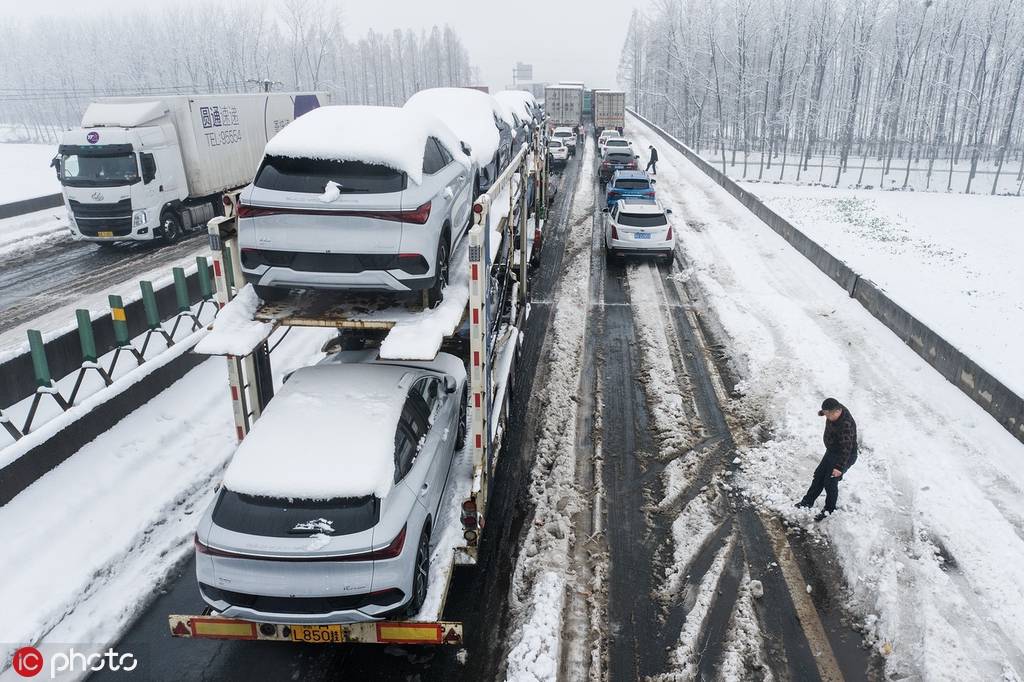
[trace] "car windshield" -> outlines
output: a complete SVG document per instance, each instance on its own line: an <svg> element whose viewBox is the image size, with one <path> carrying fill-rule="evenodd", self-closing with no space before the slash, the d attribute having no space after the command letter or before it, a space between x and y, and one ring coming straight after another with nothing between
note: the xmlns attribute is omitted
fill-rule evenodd
<svg viewBox="0 0 1024 682"><path fill-rule="evenodd" d="M649 185L648 181L643 179L619 179L614 184L614 189L648 189Z"/></svg>
<svg viewBox="0 0 1024 682"><path fill-rule="evenodd" d="M618 138L611 138L606 141L607 146L628 146L628 141Z"/></svg>
<svg viewBox="0 0 1024 682"><path fill-rule="evenodd" d="M62 156L61 167L61 177L64 184L71 186L118 186L134 184L140 180L136 157L134 153L120 153L113 155L87 154L66 154Z"/></svg>
<svg viewBox="0 0 1024 682"><path fill-rule="evenodd" d="M227 489L222 489L213 511L212 520L218 526L227 530L245 534L272 537L299 537L322 533L328 535L342 535L360 532L373 527L379 520L380 500L373 496L354 498L338 498L327 500L306 500L266 497L241 494Z"/></svg>
<svg viewBox="0 0 1024 682"><path fill-rule="evenodd" d="M570 131L555 131L553 134L554 137L568 137L573 136L573 133Z"/></svg>
<svg viewBox="0 0 1024 682"><path fill-rule="evenodd" d="M640 227L655 227L667 225L667 220L664 214L637 214L620 212L617 218L618 224L623 226Z"/></svg>
<svg viewBox="0 0 1024 682"><path fill-rule="evenodd" d="M608 155L607 159L610 163L617 164L627 164L633 161L633 156L629 154L623 153L612 153Z"/></svg>
<svg viewBox="0 0 1024 682"><path fill-rule="evenodd" d="M553 141L549 141L548 146L552 148L560 148L564 146L561 141L555 140L551 140Z"/></svg>
<svg viewBox="0 0 1024 682"><path fill-rule="evenodd" d="M402 191L406 186L406 174L385 166L354 161L333 161L267 156L260 168L254 182L256 187L273 190L318 194L324 193L328 182L335 181L341 193L390 193Z"/></svg>

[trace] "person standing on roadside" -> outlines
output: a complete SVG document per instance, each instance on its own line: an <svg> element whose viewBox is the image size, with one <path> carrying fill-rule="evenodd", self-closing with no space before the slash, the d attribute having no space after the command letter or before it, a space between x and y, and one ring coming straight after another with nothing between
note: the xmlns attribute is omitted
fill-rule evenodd
<svg viewBox="0 0 1024 682"><path fill-rule="evenodd" d="M816 522L835 512L838 498L838 485L846 471L857 461L857 429L855 420L847 408L834 398L827 398L822 404L818 414L826 418L823 439L826 451L815 471L811 484L803 498L794 506L811 508L824 489L826 496L824 510L815 516Z"/></svg>
<svg viewBox="0 0 1024 682"><path fill-rule="evenodd" d="M647 165L645 170L653 174L656 174L656 165L658 161L658 153L656 149L651 144L649 147L649 161Z"/></svg>

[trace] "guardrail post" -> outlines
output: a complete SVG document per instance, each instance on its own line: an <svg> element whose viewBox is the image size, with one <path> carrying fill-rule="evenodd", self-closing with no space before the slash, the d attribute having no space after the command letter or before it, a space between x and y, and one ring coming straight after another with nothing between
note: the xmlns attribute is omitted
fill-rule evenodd
<svg viewBox="0 0 1024 682"><path fill-rule="evenodd" d="M173 339L182 319L187 318L192 321L191 330L193 332L201 326L199 319L192 311L188 292L187 281L185 274L184 269L180 267L176 267L172 269L178 310L170 335Z"/></svg>
<svg viewBox="0 0 1024 682"><path fill-rule="evenodd" d="M161 322L157 303L151 281L142 280L140 284L142 299L148 327L140 353L144 357L151 337L155 334L160 334L165 340L168 347L174 344L174 340L164 329Z"/></svg>
<svg viewBox="0 0 1024 682"><path fill-rule="evenodd" d="M201 299L199 307L196 312L196 317L199 318L208 303L212 304L216 312L217 308L214 298L213 283L210 276L210 265L206 257L202 256L196 256L197 272L197 277Z"/></svg>
<svg viewBox="0 0 1024 682"><path fill-rule="evenodd" d="M116 345L115 351L110 365L107 371L108 375L112 376L115 367L122 351L127 350L132 354L140 366L144 361L144 357L132 344L126 318L126 311L121 297L117 295L109 295L108 299L111 310L111 316Z"/></svg>
<svg viewBox="0 0 1024 682"><path fill-rule="evenodd" d="M8 416L4 414L2 410L0 410L0 423L16 442L18 440L22 437L22 434L13 423Z"/></svg>
<svg viewBox="0 0 1024 682"><path fill-rule="evenodd" d="M68 400L69 404L74 405L85 375L89 369L97 371L102 378L106 386L111 385L112 381L108 373L98 363L98 354L95 342L90 311L78 308L76 315L83 360L74 387Z"/></svg>
<svg viewBox="0 0 1024 682"><path fill-rule="evenodd" d="M71 407L60 393L59 389L50 374L41 333L37 330L28 330L27 334L30 346L30 350L37 387L24 425L21 430L24 435L29 432L40 402L44 395L50 395L65 412Z"/></svg>

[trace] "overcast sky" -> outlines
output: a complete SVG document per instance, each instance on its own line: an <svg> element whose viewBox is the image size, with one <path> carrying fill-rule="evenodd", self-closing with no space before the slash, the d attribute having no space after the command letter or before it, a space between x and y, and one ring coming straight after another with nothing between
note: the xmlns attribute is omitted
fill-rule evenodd
<svg viewBox="0 0 1024 682"><path fill-rule="evenodd" d="M534 79L538 81L581 80L594 87L615 87L618 61L630 13L634 7L643 4L641 0L624 0L620 2L583 0L515 0L505 3L488 0L339 0L347 23L346 34L351 39L365 33L367 29L387 30L411 28L415 30L448 23L459 33L469 51L473 64L479 68L482 80L494 91L511 83L512 69L516 61L534 63ZM115 11L128 6L133 11L141 5L120 0L3 0L4 15L26 18L44 15ZM179 0L147 0L144 7L159 7Z"/></svg>

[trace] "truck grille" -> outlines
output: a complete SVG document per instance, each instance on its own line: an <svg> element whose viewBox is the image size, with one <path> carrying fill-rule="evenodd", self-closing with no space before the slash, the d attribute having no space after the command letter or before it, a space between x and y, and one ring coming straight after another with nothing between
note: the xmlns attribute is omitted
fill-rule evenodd
<svg viewBox="0 0 1024 682"><path fill-rule="evenodd" d="M132 211L130 199L125 199L115 203L101 203L91 204L70 200L69 204L79 230L85 236L97 236L99 231L110 231L116 236L126 236L131 233L132 223Z"/></svg>
<svg viewBox="0 0 1024 682"><path fill-rule="evenodd" d="M224 590L200 582L201 591L209 598L215 601L223 601L233 606L247 608L266 613L297 614L317 614L337 611L358 609L370 606L387 606L398 603L405 597L404 592L398 589L392 589L374 593L354 595L325 597L278 597L254 595Z"/></svg>

